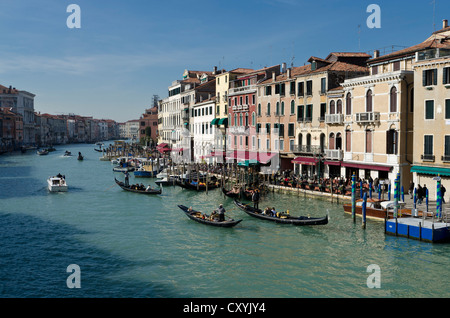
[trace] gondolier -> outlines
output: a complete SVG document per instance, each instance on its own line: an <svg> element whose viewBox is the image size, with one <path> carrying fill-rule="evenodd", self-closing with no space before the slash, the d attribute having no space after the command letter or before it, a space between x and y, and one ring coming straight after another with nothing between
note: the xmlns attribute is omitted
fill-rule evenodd
<svg viewBox="0 0 450 318"><path fill-rule="evenodd" d="M222 204L220 204L218 210L217 209L219 217L219 222L221 222L225 220L225 209L224 209Z"/></svg>
<svg viewBox="0 0 450 318"><path fill-rule="evenodd" d="M254 190L254 192L252 196L252 201L255 209L258 209L260 195L259 197L259 192L256 188L256 190Z"/></svg>

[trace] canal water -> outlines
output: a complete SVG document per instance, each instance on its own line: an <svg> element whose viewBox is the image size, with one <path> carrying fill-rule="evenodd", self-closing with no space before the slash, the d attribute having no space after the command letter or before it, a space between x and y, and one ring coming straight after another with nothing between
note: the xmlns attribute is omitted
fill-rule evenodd
<svg viewBox="0 0 450 318"><path fill-rule="evenodd" d="M198 193L176 187L164 187L162 195L148 196L125 192L114 183L114 175L123 181L123 174L112 171L113 164L99 160L100 154L94 151L94 145L80 144L61 146L47 156L39 156L33 151L25 154L3 155L0 159L0 297L139 297L188 298L209 297L242 298L415 297L450 297L450 246L385 236L382 222L369 220L365 231L361 227L361 218L354 224L350 215L344 214L342 205L299 196L274 193L267 196L260 204L273 206L280 210L289 209L292 215L324 216L328 211L330 218L329 224L323 226L303 227L281 225L252 218L234 207L232 200L224 197L219 189ZM225 206L228 216L244 220L234 228L215 228L190 221L176 205L183 204L209 213L221 203ZM66 193L49 193L46 187L46 178L60 173L65 175L70 190ZM81 288L68 288L66 282L71 273L66 270L70 264L79 265ZM155 185L151 179L136 179L129 181ZM368 280L380 283L379 288L368 288ZM74 157L63 157L65 149L71 151ZM86 159L78 162L76 155L80 151ZM372 264L378 266L379 271L368 270ZM372 280L374 274L379 274L379 280Z"/></svg>

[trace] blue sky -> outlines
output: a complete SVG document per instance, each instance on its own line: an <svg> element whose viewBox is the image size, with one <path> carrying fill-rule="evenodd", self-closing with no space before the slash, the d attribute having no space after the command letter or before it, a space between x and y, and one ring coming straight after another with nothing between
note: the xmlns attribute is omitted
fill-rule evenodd
<svg viewBox="0 0 450 318"><path fill-rule="evenodd" d="M285 62L289 65L299 66L305 64L310 56L326 57L332 51L367 52L393 46L410 46L421 42L432 33L435 20L437 30L441 28L443 19L450 19L450 0L437 0L434 20L432 0L395 1L325 0L308 1L300 0L198 0L194 1L94 0L1 0L0 13L0 84L35 93L35 111L57 114L73 113L98 118L109 118L119 121L137 119L150 104L153 94L167 98L167 88L175 79L180 79L185 69L210 71L216 66L229 70L239 67L256 69ZM66 7L73 3L81 7L81 29L69 29L66 24L67 16ZM366 12L368 5L374 3L381 7L381 29L369 29L365 22L370 14Z"/></svg>

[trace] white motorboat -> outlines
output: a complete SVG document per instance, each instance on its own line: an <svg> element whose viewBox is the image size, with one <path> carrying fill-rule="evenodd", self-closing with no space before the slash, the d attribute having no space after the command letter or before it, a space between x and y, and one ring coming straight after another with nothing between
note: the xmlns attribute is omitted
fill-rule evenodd
<svg viewBox="0 0 450 318"><path fill-rule="evenodd" d="M49 192L67 192L68 190L68 186L65 180L65 177L63 176L58 176L49 177L47 180Z"/></svg>

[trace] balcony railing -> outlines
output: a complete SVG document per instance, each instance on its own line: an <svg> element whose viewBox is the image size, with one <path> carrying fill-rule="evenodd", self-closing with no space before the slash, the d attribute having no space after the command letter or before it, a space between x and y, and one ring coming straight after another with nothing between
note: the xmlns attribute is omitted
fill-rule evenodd
<svg viewBox="0 0 450 318"><path fill-rule="evenodd" d="M343 150L339 149L325 149L325 158L333 160L342 160L343 158Z"/></svg>
<svg viewBox="0 0 450 318"><path fill-rule="evenodd" d="M249 85L251 86L246 86L234 88L230 88L229 91L229 96L237 94L248 93L246 92L256 91L256 85Z"/></svg>
<svg viewBox="0 0 450 318"><path fill-rule="evenodd" d="M328 124L343 124L344 118L343 114L327 114L329 115L325 115L325 123Z"/></svg>
<svg viewBox="0 0 450 318"><path fill-rule="evenodd" d="M358 123L362 123L362 124L366 123L370 123L379 122L380 120L380 113L378 112L366 112L364 113L356 113L355 116L355 121Z"/></svg>
<svg viewBox="0 0 450 318"><path fill-rule="evenodd" d="M435 156L431 154L423 154L422 153L421 158L423 161L427 161L434 162L435 160Z"/></svg>
<svg viewBox="0 0 450 318"><path fill-rule="evenodd" d="M294 145L293 150L294 153L303 153L314 154L318 154L323 153L323 147L319 146L307 145Z"/></svg>

